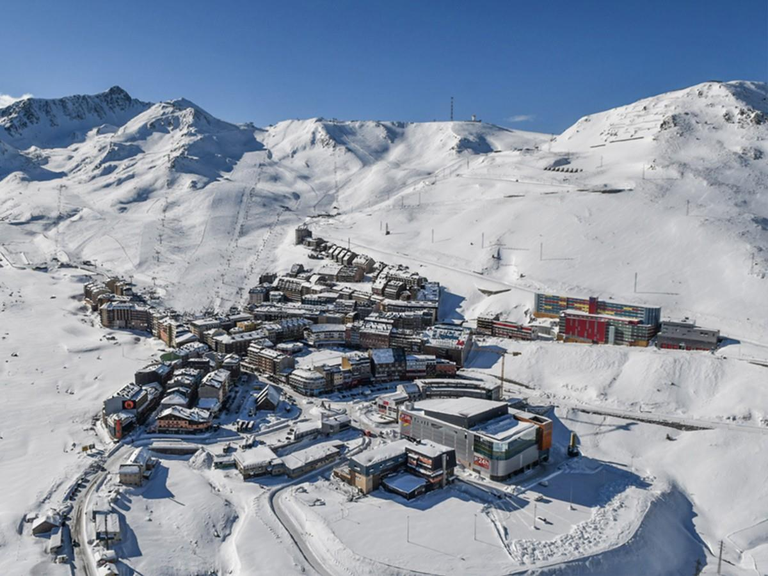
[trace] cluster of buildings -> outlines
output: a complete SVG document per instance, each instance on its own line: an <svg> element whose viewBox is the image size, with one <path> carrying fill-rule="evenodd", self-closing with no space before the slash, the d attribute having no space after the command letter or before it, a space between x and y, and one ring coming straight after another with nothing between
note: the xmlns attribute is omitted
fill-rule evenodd
<svg viewBox="0 0 768 576"><path fill-rule="evenodd" d="M372 383L380 383L421 378L449 378L456 375L457 367L455 363L429 354L407 354L402 348L378 348L365 351L351 351L341 356L338 362L320 364L311 368L297 368L295 358L290 354L253 344L249 349L247 356L241 365L243 372L270 376L274 380L287 385L305 396L315 396Z"/></svg>
<svg viewBox="0 0 768 576"><path fill-rule="evenodd" d="M128 383L103 402L102 421L113 438L120 439L134 427L148 420L151 415L155 414L154 429L160 433L178 433L205 432L211 428L214 418L225 404L232 380L239 372L239 363L225 363L226 358L209 352L210 358L205 357L203 351L206 347L198 343L187 347L183 354L176 354L174 360L151 364L137 371L134 376L134 382ZM197 348L193 351L189 350L192 346Z"/></svg>
<svg viewBox="0 0 768 576"><path fill-rule="evenodd" d="M335 476L366 494L380 487L410 499L430 490L442 487L453 478L456 464L492 480L502 481L532 468L548 460L552 442L552 422L549 418L512 408L504 401L467 397L436 398L406 403L399 411L400 439L357 454L349 458L348 463L334 470Z"/></svg>

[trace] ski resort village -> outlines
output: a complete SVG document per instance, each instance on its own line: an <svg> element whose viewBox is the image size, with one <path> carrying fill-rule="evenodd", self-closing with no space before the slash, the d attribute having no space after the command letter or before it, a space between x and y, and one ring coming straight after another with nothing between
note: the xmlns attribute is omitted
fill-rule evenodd
<svg viewBox="0 0 768 576"><path fill-rule="evenodd" d="M4 405L0 425L0 573L62 575L438 574L764 575L768 567L768 87L756 82L708 82L582 118L559 136L509 130L476 119L415 123L313 119L284 121L264 129L221 121L187 99L144 103L117 86L97 95L22 99L0 109L0 374Z"/></svg>

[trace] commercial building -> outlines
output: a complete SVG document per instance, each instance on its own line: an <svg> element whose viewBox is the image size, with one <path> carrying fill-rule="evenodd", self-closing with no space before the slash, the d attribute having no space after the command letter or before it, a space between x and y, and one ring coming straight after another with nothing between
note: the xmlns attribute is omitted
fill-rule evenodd
<svg viewBox="0 0 768 576"><path fill-rule="evenodd" d="M296 478L321 467L335 460L340 456L341 452L340 448L343 444L340 442L327 442L319 444L281 456L282 461L285 472L290 478Z"/></svg>
<svg viewBox="0 0 768 576"><path fill-rule="evenodd" d="M447 398L459 398L466 397L490 400L500 400L502 393L502 383L493 383L480 380L450 379L437 379L418 380L413 383L400 384L395 392L378 396L376 400L378 415L397 422L400 408L408 402L413 402L424 399Z"/></svg>
<svg viewBox="0 0 768 576"><path fill-rule="evenodd" d="M401 439L358 454L349 458L348 467L340 469L336 474L350 484L358 488L363 494L367 494L378 488L383 476L394 471L404 465L407 459L406 447L411 444L407 439Z"/></svg>
<svg viewBox="0 0 768 576"><path fill-rule="evenodd" d="M282 461L267 445L258 445L246 450L237 452L234 457L235 465L237 469L245 479L266 474L277 473L282 470Z"/></svg>
<svg viewBox="0 0 768 576"><path fill-rule="evenodd" d="M693 350L711 351L717 348L720 336L719 330L708 329L697 327L695 323L687 320L677 322L671 321L666 321L662 322L660 331L656 339L656 344L659 348L668 349Z"/></svg>
<svg viewBox="0 0 768 576"><path fill-rule="evenodd" d="M443 485L452 477L456 462L456 453L452 448L431 442L416 443L406 439L402 439L363 452L350 458L347 465L334 471L335 475L351 485L356 487L365 495L383 485L387 489L402 495L409 499L425 491ZM400 470L421 480L414 480L408 477L403 477Z"/></svg>
<svg viewBox="0 0 768 576"><path fill-rule="evenodd" d="M458 367L463 367L471 349L473 344L472 334L469 328L456 325L446 324L440 324L430 327L425 333L425 340L423 351L426 354L431 354L437 357L449 360L455 363Z"/></svg>
<svg viewBox="0 0 768 576"><path fill-rule="evenodd" d="M562 312L573 310L593 315L614 316L639 320L641 324L656 326L661 322L661 308L640 305L626 304L601 300L596 297L583 298L535 293L534 316L538 317L559 318Z"/></svg>
<svg viewBox="0 0 768 576"><path fill-rule="evenodd" d="M619 345L647 347L659 329L657 325L644 324L641 319L611 315L591 314L575 310L566 310L560 314L559 326L557 339L561 341L570 342Z"/></svg>
<svg viewBox="0 0 768 576"><path fill-rule="evenodd" d="M161 385L165 386L171 378L173 374L173 369L170 365L162 363L155 363L146 366L135 372L134 381L136 384L142 386L154 382L160 383Z"/></svg>
<svg viewBox="0 0 768 576"><path fill-rule="evenodd" d="M548 418L512 409L504 402L472 398L422 400L411 407L401 407L399 419L401 436L416 440L427 440L455 449L457 461L463 466L494 480L503 480L548 459L552 436L552 422Z"/></svg>

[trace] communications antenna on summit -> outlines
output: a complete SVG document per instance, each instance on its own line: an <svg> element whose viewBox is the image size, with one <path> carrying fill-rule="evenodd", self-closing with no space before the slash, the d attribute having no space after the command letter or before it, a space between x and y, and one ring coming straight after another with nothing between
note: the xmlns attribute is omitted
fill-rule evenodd
<svg viewBox="0 0 768 576"><path fill-rule="evenodd" d="M454 119L454 98L455 97L451 96L450 103L450 120L453 121Z"/></svg>

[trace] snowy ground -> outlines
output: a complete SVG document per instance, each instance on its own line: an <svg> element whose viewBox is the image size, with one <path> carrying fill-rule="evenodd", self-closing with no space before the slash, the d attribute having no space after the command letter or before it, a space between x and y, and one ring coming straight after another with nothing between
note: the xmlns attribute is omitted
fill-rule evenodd
<svg viewBox="0 0 768 576"><path fill-rule="evenodd" d="M233 526L238 518L234 505L190 465L189 458L163 457L153 473L150 481L140 488L123 488L114 506L120 516L124 539L114 547L125 567L125 573L151 574L161 576L179 576L193 574L205 574L219 571L223 561L220 556L222 544L231 534Z"/></svg>
<svg viewBox="0 0 768 576"><path fill-rule="evenodd" d="M49 506L58 505L66 489L95 458L81 452L81 446L94 443L100 448L105 446L92 428L103 399L134 378L133 373L145 364L159 348L158 343L126 332L109 332L94 326L94 319L85 312L80 296L85 278L82 272L65 269L49 274L3 267L0 271L0 380L4 401L0 413L0 475L3 479L0 501L0 574L46 574L67 572L67 566L53 567L44 551L44 539L30 537L24 524L24 535L16 533L26 512L44 512ZM105 340L111 334L116 340Z"/></svg>
<svg viewBox="0 0 768 576"><path fill-rule="evenodd" d="M610 466L597 464L587 473L560 474L548 479L549 486L536 488L543 498L534 503L534 493L500 499L479 489L460 482L409 501L380 489L365 498L350 502L345 493L326 481L303 484L284 493L280 502L312 536L313 545L323 549L321 556L351 566L362 562L365 572L394 573L399 569L436 574L504 574L523 568L532 568L588 555L617 546L634 533L649 505L651 497L634 475ZM572 510L568 500L570 486L574 486ZM536 506L537 528L533 527L533 507Z"/></svg>
<svg viewBox="0 0 768 576"><path fill-rule="evenodd" d="M0 412L0 476L6 479L0 501L0 573L45 574L68 571L49 563L42 539L29 538L20 522L25 512L46 510L93 459L79 451L81 445L101 442L90 427L104 397L126 382L158 349L157 343L123 332L110 342L79 305L84 273L63 269L49 274L12 268L50 262L91 260L97 269L129 275L141 286L155 286L168 303L189 311L241 303L261 272L309 261L304 249L292 245L292 228L308 219L315 233L391 263L406 264L446 286L443 317L470 320L489 310L522 320L536 289L664 306L665 317L691 316L704 326L720 329L728 341L716 355L543 343L489 342L471 358L471 369L498 376L503 347L521 354L507 359L506 377L524 385L505 384L506 394L556 406L562 423L577 430L589 458L636 468L669 488L653 502L636 537L619 549L563 568L570 573L618 574L618 566L645 566L645 573L693 573L698 557L712 574L719 542L724 541L724 574L768 574L766 390L768 370L746 361L768 358L768 222L765 84L708 83L584 118L556 139L475 123L284 122L265 130L234 126L212 118L191 103L129 104L124 115L86 116L75 125L59 115L60 134L48 134L45 122L16 139L0 137L0 382L6 400ZM309 569L268 507L269 484L237 483L230 472L204 471L234 508L237 519L219 555L222 571L246 575L256 564L276 574ZM655 415L706 430L687 431L635 421ZM553 166L581 169L572 173L544 170ZM477 288L507 291L486 297Z"/></svg>

